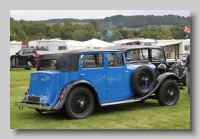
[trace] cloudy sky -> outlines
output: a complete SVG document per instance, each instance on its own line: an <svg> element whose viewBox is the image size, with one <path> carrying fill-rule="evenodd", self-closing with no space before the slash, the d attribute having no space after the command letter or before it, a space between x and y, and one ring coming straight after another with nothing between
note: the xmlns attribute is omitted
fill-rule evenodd
<svg viewBox="0 0 200 139"><path fill-rule="evenodd" d="M171 14L176 15L183 16L185 17L190 16L190 10L10 10L10 17L12 17L16 20L21 20L19 19L28 20L34 20L32 21L39 20L44 20L53 19L66 18L85 19L99 19L109 17L115 15L133 16L134 15L156 15L154 16L161 15L167 15Z"/></svg>

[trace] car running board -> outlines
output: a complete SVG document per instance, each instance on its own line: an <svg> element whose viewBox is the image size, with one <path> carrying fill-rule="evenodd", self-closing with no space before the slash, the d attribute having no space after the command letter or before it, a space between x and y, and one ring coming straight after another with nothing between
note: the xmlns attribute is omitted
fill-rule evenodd
<svg viewBox="0 0 200 139"><path fill-rule="evenodd" d="M105 106L119 104L127 103L134 102L141 101L141 99L137 98L138 99L134 98L131 98L126 100L114 102L100 104L101 106Z"/></svg>

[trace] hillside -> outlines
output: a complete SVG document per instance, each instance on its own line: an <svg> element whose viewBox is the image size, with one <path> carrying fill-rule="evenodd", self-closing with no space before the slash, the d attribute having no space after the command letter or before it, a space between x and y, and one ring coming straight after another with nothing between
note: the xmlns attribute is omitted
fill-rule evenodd
<svg viewBox="0 0 200 139"><path fill-rule="evenodd" d="M189 17L178 16L174 15L170 15L158 16L151 15L143 16L145 15L133 16L129 16L117 15L115 16L107 17L103 19L94 19L98 21L100 27L103 29L107 28L112 25L117 27L118 29L127 28L138 28L147 26L152 25L158 26L171 25L171 26L175 25L184 24L189 26L191 21L191 18ZM85 24L89 24L92 19L79 19L67 18L63 18L61 19L52 19L48 20L32 21L34 23L40 23L42 22L48 24L53 24L58 22L63 23L67 20L68 21L74 23ZM24 22L28 22L30 21L26 21Z"/></svg>

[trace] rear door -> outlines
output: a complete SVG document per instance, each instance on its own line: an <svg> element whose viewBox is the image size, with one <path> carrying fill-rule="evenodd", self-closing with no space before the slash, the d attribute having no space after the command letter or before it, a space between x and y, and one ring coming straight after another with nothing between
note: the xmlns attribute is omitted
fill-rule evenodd
<svg viewBox="0 0 200 139"><path fill-rule="evenodd" d="M93 53L88 53L82 54L80 60L81 64L80 73L80 78L81 78L88 81L94 86L98 93L98 95L100 102L106 99L106 74L105 59L104 54L106 53L100 52L95 52Z"/></svg>

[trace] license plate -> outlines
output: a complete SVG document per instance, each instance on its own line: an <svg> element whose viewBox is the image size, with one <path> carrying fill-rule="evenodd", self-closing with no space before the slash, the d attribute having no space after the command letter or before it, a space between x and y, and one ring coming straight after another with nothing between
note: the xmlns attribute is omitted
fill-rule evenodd
<svg viewBox="0 0 200 139"><path fill-rule="evenodd" d="M28 98L28 102L34 102L39 103L40 101L40 97L29 96Z"/></svg>

